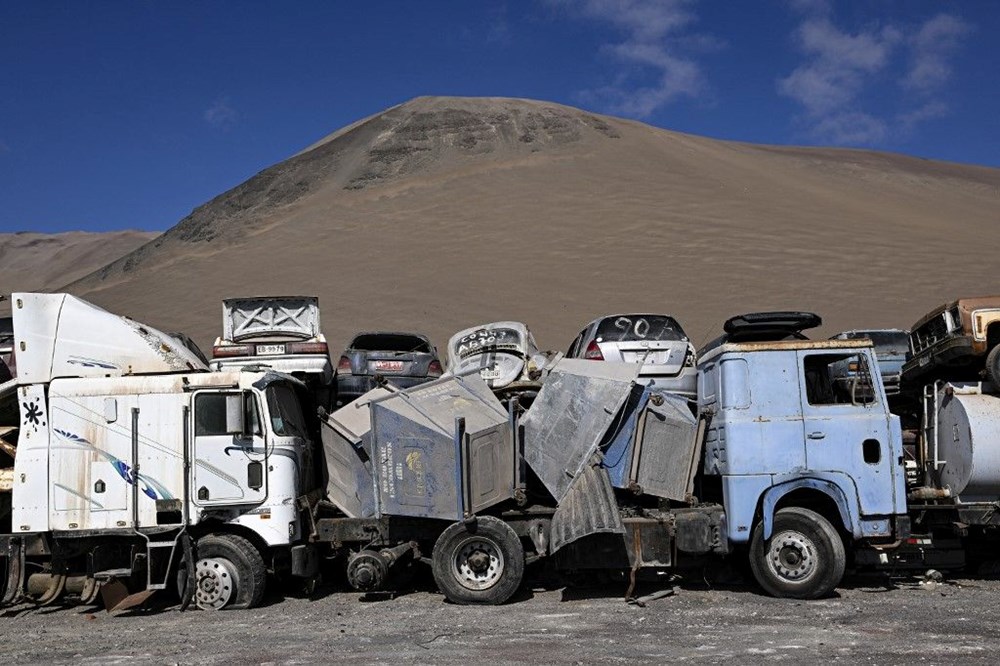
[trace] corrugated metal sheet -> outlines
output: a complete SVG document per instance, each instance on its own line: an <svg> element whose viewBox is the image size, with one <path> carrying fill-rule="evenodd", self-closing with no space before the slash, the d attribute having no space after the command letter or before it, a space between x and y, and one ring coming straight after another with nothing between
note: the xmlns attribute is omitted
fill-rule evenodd
<svg viewBox="0 0 1000 666"><path fill-rule="evenodd" d="M606 470L600 467L596 457L583 468L570 485L553 516L550 529L550 552L554 553L564 546L586 536L599 533L624 534L624 528L611 483Z"/></svg>
<svg viewBox="0 0 1000 666"><path fill-rule="evenodd" d="M643 494L647 494L678 501L689 501L700 450L700 443L696 441L697 422L685 400L666 394L659 394L649 401L639 421L632 461L633 475Z"/></svg>

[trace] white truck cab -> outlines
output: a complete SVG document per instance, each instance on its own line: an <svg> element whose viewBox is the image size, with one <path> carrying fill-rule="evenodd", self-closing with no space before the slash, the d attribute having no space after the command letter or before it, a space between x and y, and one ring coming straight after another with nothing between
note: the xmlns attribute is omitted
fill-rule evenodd
<svg viewBox="0 0 1000 666"><path fill-rule="evenodd" d="M249 607L261 601L268 569L291 560L302 574L309 567L301 520L304 498L315 485L310 432L300 404L301 382L278 372L212 372L177 339L64 294L13 294L13 310L18 375L0 387L0 400L13 398L19 404L6 552L49 578L49 592L64 584L67 576L85 577L91 590L114 581L141 595L176 584L202 608ZM9 574L4 597L12 600L25 593L24 567L19 575Z"/></svg>

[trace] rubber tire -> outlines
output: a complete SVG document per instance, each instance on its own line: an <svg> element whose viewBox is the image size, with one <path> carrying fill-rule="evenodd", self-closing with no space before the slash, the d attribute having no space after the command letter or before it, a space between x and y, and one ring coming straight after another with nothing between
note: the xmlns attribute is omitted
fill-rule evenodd
<svg viewBox="0 0 1000 666"><path fill-rule="evenodd" d="M795 581L781 577L768 565L766 558L770 541L763 538L763 523L759 522L752 536L749 558L753 575L762 588L770 595L783 598L812 599L823 597L833 591L843 578L846 562L845 548L840 536L827 519L812 510L798 507L788 507L778 511L774 516L772 538L783 532L797 532L813 543L818 563L816 568L806 579Z"/></svg>
<svg viewBox="0 0 1000 666"><path fill-rule="evenodd" d="M481 516L468 526L463 522L452 524L440 535L432 551L433 575L438 587L451 602L463 605L499 605L510 599L519 589L523 578L525 562L524 550L519 538L508 524L492 516ZM452 564L458 548L471 535L490 542L503 556L504 568L499 580L492 586L483 590L473 590L466 587L456 578Z"/></svg>
<svg viewBox="0 0 1000 666"><path fill-rule="evenodd" d="M210 534L197 539L196 552L196 559L211 558L225 559L233 565L237 580L236 595L222 610L229 610L247 609L259 606L263 599L267 578L267 571L263 558L257 548L245 538L234 534ZM182 594L186 584L187 574L186 565L182 563L177 576L178 589Z"/></svg>
<svg viewBox="0 0 1000 666"><path fill-rule="evenodd" d="M995 388L1000 389L1000 343L999 343L991 349L986 358L986 363L985 363L987 379L993 384Z"/></svg>

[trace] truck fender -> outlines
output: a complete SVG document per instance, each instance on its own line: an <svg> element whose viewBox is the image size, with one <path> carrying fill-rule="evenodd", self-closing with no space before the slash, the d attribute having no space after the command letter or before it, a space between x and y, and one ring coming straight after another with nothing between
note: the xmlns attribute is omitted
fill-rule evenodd
<svg viewBox="0 0 1000 666"><path fill-rule="evenodd" d="M763 536L765 540L771 537L773 529L773 519L775 507L782 497L793 491L801 489L813 489L825 494L833 500L838 510L843 526L857 538L861 538L860 523L856 518L854 508L847 500L846 494L839 486L830 481L811 478L805 478L792 481L770 488L763 496L762 505Z"/></svg>

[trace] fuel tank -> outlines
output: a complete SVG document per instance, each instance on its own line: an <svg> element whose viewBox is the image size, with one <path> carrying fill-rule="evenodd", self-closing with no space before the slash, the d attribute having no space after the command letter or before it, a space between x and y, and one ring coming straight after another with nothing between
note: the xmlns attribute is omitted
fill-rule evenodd
<svg viewBox="0 0 1000 666"><path fill-rule="evenodd" d="M941 484L966 501L1000 497L1000 396L983 392L980 383L964 386L950 386L945 388L940 399L937 435L940 458L945 461L941 471Z"/></svg>

